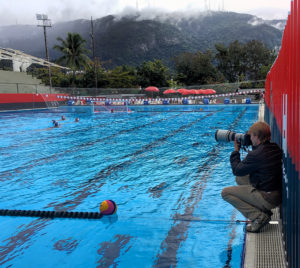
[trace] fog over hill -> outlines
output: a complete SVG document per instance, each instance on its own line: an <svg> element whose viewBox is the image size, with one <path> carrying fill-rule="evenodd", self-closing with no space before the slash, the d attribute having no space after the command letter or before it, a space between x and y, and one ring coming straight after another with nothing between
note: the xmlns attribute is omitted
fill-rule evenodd
<svg viewBox="0 0 300 268"><path fill-rule="evenodd" d="M161 59L167 64L171 64L173 57L183 52L205 51L213 48L216 43L222 43L226 45L236 40L243 42L254 40L260 40L270 48L280 47L282 34L286 20L264 20L252 15L229 12L206 12L190 14L178 13L159 13L151 11L142 13L124 13L116 16L110 15L94 20L94 30L96 50L96 55L108 67L125 64L132 65L138 65L146 60ZM29 54L44 58L45 54L43 30L35 25L0 26L0 47L17 49ZM68 32L78 32L87 42L87 48L91 48L91 42L90 38L91 24L90 20L77 20L53 24L51 28L47 28L48 46L51 60L55 60L60 54L51 48L57 43L56 38L60 36L65 39Z"/></svg>

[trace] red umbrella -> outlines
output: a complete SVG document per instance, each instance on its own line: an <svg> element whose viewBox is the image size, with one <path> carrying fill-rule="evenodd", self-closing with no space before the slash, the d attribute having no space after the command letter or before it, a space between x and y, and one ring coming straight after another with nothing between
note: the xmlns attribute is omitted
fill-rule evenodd
<svg viewBox="0 0 300 268"><path fill-rule="evenodd" d="M178 92L182 94L182 93L187 91L187 89L181 88L176 91Z"/></svg>
<svg viewBox="0 0 300 268"><path fill-rule="evenodd" d="M148 86L150 87L145 88L145 91L152 92L159 92L159 89L158 88L153 86Z"/></svg>
<svg viewBox="0 0 300 268"><path fill-rule="evenodd" d="M205 94L205 90L201 89L197 89L199 90L196 90L196 94Z"/></svg>
<svg viewBox="0 0 300 268"><path fill-rule="evenodd" d="M197 91L195 89L191 89L189 90L190 94L197 94Z"/></svg>
<svg viewBox="0 0 300 268"><path fill-rule="evenodd" d="M152 92L152 99L153 97L153 92L159 92L159 89L158 88L153 86L148 86L150 87L145 88L145 91L150 92Z"/></svg>
<svg viewBox="0 0 300 268"><path fill-rule="evenodd" d="M205 94L214 94L217 92L213 89L206 89L205 92Z"/></svg>
<svg viewBox="0 0 300 268"><path fill-rule="evenodd" d="M188 95L197 94L196 91L197 90L189 90L185 89L187 90L181 92L182 95Z"/></svg>
<svg viewBox="0 0 300 268"><path fill-rule="evenodd" d="M162 93L165 94L170 94L177 93L177 91L173 89L170 89L166 90Z"/></svg>
<svg viewBox="0 0 300 268"><path fill-rule="evenodd" d="M195 94L190 91L192 90L187 89L180 94L185 95L190 95Z"/></svg>
<svg viewBox="0 0 300 268"><path fill-rule="evenodd" d="M184 91L180 94L185 95L190 95L191 93L187 90L185 91Z"/></svg>

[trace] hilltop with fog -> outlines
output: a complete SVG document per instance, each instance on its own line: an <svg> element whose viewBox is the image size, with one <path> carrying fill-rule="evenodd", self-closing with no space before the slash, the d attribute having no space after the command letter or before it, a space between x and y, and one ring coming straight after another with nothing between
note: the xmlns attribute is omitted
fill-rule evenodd
<svg viewBox="0 0 300 268"><path fill-rule="evenodd" d="M260 40L271 49L280 47L285 20L264 20L249 14L242 14L231 12L208 12L189 15L181 13L157 14L132 14L115 16L111 15L94 20L94 30L96 49L96 56L108 67L113 67L119 65L138 65L146 60L161 59L170 66L173 57L183 52L194 52L199 50L203 52L209 49L214 50L215 43L222 43L226 45L236 40L245 43L252 40ZM44 57L44 38L42 28L32 25L14 25L0 27L0 47L17 49L38 57ZM91 49L90 32L92 23L88 20L76 20L67 22L53 24L47 31L51 60L55 60L59 55L52 48L59 36L65 39L67 32L78 32L87 42L87 48Z"/></svg>

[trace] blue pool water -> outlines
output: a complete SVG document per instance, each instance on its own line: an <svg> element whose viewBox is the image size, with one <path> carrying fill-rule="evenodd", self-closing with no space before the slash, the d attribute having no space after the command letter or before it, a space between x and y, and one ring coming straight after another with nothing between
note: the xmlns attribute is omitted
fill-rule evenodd
<svg viewBox="0 0 300 268"><path fill-rule="evenodd" d="M1 217L0 247L0 267L212 267L240 267L244 240L244 224L237 224L235 220L244 220L243 216L222 200L220 193L223 187L235 184L230 168L229 157L234 144L219 144L215 142L214 135L216 129L229 129L244 133L258 117L258 105L218 105L213 106L152 106L130 107L132 113L104 113L88 114L64 113L66 119L59 128L51 128L51 119L59 120L62 114L45 111L4 113L0 114L0 162L0 186L1 209L76 211L98 211L100 202L107 199L114 200L118 206L117 214L97 220L79 219L43 219L28 217ZM81 118L79 123L73 122L76 117Z"/></svg>

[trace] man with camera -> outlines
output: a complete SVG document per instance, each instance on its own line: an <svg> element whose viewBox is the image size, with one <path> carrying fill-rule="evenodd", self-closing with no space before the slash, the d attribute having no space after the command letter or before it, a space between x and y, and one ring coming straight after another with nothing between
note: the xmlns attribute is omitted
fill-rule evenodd
<svg viewBox="0 0 300 268"><path fill-rule="evenodd" d="M235 137L234 142L234 150L231 154L230 159L233 174L235 175L238 186L227 187L223 189L221 194L223 199L228 202L241 212L244 216L250 220L246 227L247 232L259 232L265 225L269 223L272 214L271 210L281 203L282 173L282 151L276 143L270 142L271 138L271 133L269 125L263 122L255 122L250 128L248 132L250 136L253 150L248 153L244 160L241 161L240 154L241 143Z"/></svg>

